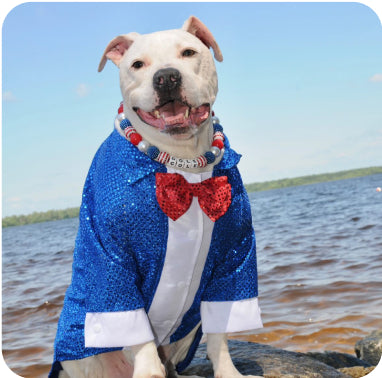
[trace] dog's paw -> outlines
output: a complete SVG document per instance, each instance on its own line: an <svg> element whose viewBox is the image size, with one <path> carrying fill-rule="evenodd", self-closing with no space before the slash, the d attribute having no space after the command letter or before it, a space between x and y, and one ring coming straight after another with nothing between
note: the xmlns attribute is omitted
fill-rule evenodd
<svg viewBox="0 0 382 378"><path fill-rule="evenodd" d="M102 366L102 377L113 378L120 378L131 377L133 372L133 368L127 361L122 351L114 351L111 352L100 354L96 356L100 362ZM88 376L93 378L93 374Z"/></svg>
<svg viewBox="0 0 382 378"><path fill-rule="evenodd" d="M154 372L152 373L138 373L133 375L133 378L166 378L166 376L160 372Z"/></svg>
<svg viewBox="0 0 382 378"><path fill-rule="evenodd" d="M156 346L154 342L149 342L144 344L143 344L132 347L131 351L133 355L134 365L134 370L132 378L166 378L166 370L159 357Z"/></svg>
<svg viewBox="0 0 382 378"><path fill-rule="evenodd" d="M151 367L147 366L140 369L134 369L133 377L131 378L166 378L166 373L163 364L159 364L161 365L156 367Z"/></svg>

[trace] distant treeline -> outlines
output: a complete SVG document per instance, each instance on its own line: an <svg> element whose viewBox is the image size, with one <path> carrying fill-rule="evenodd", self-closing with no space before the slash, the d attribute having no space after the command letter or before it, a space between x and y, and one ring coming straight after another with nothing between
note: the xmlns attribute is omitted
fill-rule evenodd
<svg viewBox="0 0 382 378"><path fill-rule="evenodd" d="M62 210L50 210L46 212L35 212L31 214L27 215L13 216L6 217L2 219L2 227L17 226L42 222L72 218L78 217L79 213L79 207L74 208L70 208Z"/></svg>
<svg viewBox="0 0 382 378"><path fill-rule="evenodd" d="M372 167L368 168L358 169L332 173L320 174L293 178L289 178L259 183L254 183L245 185L248 192L261 191L296 186L312 184L322 182L332 181L352 178L366 176L379 173L382 173L382 167ZM2 227L16 226L35 223L72 218L78 217L79 211L79 207L62 210L52 210L45 212L35 212L29 215L12 216L3 218L2 223Z"/></svg>
<svg viewBox="0 0 382 378"><path fill-rule="evenodd" d="M294 178L287 178L279 180L270 181L258 183L254 183L245 185L247 192L261 191L304 185L347 179L366 176L375 174L382 173L382 167L370 167L368 168L364 168L352 170L343 171L332 173L320 174L305 176Z"/></svg>

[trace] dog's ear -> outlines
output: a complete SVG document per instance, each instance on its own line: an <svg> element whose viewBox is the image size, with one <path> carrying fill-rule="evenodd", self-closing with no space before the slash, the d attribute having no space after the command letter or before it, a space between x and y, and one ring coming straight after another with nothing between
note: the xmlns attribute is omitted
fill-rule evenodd
<svg viewBox="0 0 382 378"><path fill-rule="evenodd" d="M125 52L131 45L139 34L137 33L130 33L128 34L119 36L113 39L107 46L104 52L98 67L98 72L102 71L108 59L109 59L115 64L119 67L120 62Z"/></svg>
<svg viewBox="0 0 382 378"><path fill-rule="evenodd" d="M215 59L220 62L224 60L220 49L212 34L209 30L199 19L192 15L183 25L182 29L194 35L198 38L209 48L211 47L213 50Z"/></svg>

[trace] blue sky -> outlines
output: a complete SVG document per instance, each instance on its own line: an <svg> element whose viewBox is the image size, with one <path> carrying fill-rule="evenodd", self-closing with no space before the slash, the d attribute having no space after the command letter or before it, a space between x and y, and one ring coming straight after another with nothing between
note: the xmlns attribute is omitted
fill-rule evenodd
<svg viewBox="0 0 382 378"><path fill-rule="evenodd" d="M180 27L191 13L200 18L213 33L223 53L224 63L216 62L219 78L219 94L214 108L234 149L244 155L239 166L245 183L370 166L382 165L382 27L376 14L367 6L357 3L125 3L30 3L19 5L10 12L3 22L2 143L3 175L3 216L79 206L83 184L91 161L99 145L112 131L114 118L121 98L118 79L118 70L110 61L102 73L97 73L97 67L105 46L114 36L132 31L143 33Z"/></svg>

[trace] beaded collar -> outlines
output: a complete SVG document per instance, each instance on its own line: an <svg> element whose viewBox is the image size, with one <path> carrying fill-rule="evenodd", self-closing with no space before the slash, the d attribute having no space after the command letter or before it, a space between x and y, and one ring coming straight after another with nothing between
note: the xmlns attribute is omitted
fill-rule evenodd
<svg viewBox="0 0 382 378"><path fill-rule="evenodd" d="M126 118L123 109L123 103L121 103L118 112L117 118L121 128L127 140L131 142L135 146L142 152L152 159L162 164L177 168L185 169L202 168L215 162L216 158L220 156L224 151L224 140L223 127L220 125L219 120L212 111L212 119L214 131L212 144L210 150L203 154L193 159L187 159L175 157L164 151L160 151L156 146L148 144L150 142L145 141L132 125L130 121Z"/></svg>

